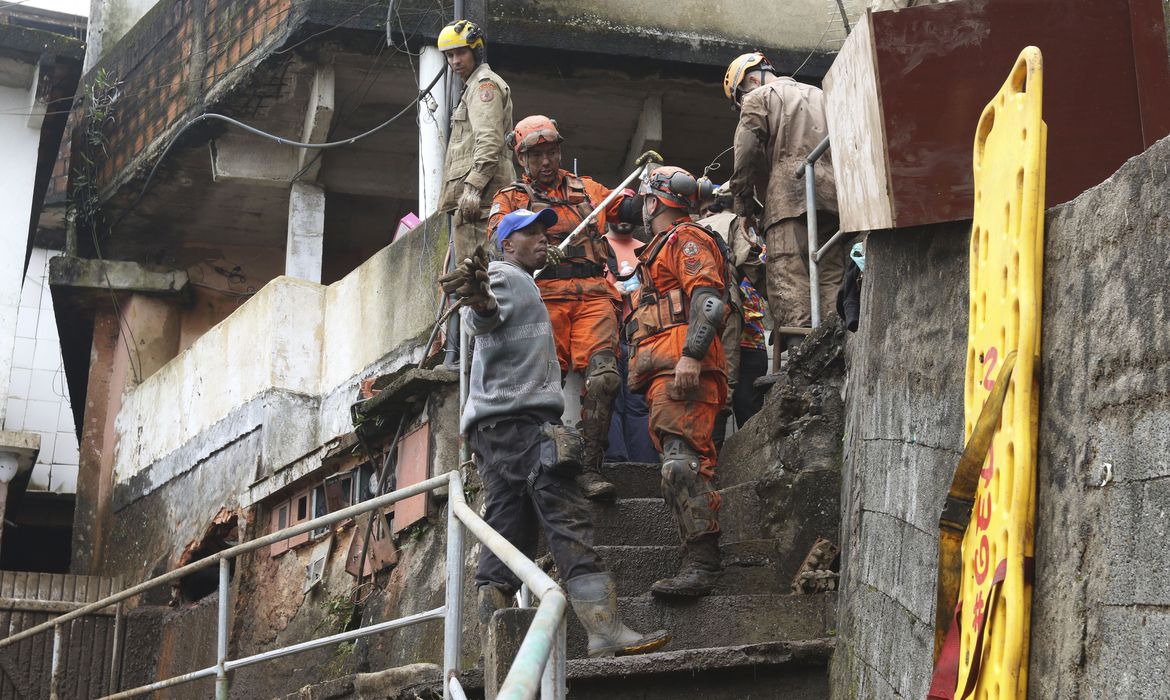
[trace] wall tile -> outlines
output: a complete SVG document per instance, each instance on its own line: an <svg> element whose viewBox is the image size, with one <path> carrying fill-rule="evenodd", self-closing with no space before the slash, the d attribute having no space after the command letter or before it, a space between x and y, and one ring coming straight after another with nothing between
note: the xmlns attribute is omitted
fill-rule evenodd
<svg viewBox="0 0 1170 700"><path fill-rule="evenodd" d="M31 376L32 370L25 368L13 368L10 375L9 392L9 396L22 399L28 399L30 390Z"/></svg>
<svg viewBox="0 0 1170 700"><path fill-rule="evenodd" d="M52 435L57 431L59 412L59 405L54 402L35 400L28 400L24 429L38 432L45 431ZM46 446L42 443L42 453L48 451L51 455L51 448L46 451Z"/></svg>
<svg viewBox="0 0 1170 700"><path fill-rule="evenodd" d="M24 424L26 409L26 401L22 399L10 397L7 401L3 429L9 431L20 431L24 429Z"/></svg>

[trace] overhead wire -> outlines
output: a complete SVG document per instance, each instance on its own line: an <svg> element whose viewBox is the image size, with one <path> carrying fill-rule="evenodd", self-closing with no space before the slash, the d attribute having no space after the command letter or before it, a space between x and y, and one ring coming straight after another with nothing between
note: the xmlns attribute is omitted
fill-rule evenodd
<svg viewBox="0 0 1170 700"><path fill-rule="evenodd" d="M416 105L424 95L428 93L446 72L444 67L427 86L416 95L414 99L391 117L374 127L360 134L337 141L314 143L300 142L269 133L228 116L216 113L207 112L194 117L178 129L151 168L139 193L130 205L122 211L109 229L114 230L142 200L158 168L183 134L193 126L204 121L222 121L252 134L275 142L279 144L298 148L322 150L349 146L378 132L387 127Z"/></svg>
<svg viewBox="0 0 1170 700"><path fill-rule="evenodd" d="M215 73L199 78L173 81L126 92L121 95L122 99L160 92L173 87L195 84L202 84L208 80L214 81L266 59L271 55L283 55L318 37L341 28L347 23L381 3L373 2L356 11L335 25L306 37L287 47L268 53L263 53L247 60L240 61L221 73ZM198 55L209 55L220 48L253 31L260 25L283 14L291 12L291 7L279 8L271 15L262 15L240 31L200 51L189 52L178 58L152 68L156 73L177 65L185 64ZM25 108L20 108L20 111L0 110L0 115L9 116L34 116ZM39 116L50 116L71 113L72 109L46 112ZM46 104L74 100L73 96L54 99ZM407 13L425 17L431 11L416 11Z"/></svg>

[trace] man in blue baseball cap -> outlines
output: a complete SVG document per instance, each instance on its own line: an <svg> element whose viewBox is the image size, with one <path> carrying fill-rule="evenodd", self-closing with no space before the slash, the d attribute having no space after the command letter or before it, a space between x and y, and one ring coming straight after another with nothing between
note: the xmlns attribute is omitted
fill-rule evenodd
<svg viewBox="0 0 1170 700"><path fill-rule="evenodd" d="M671 638L665 630L643 635L627 628L618 617L616 583L593 547L593 527L588 507L576 480L582 468L583 442L578 433L559 424L564 407L560 369L549 315L532 274L547 263L547 228L557 223L557 213L551 207L535 213L526 209L513 210L499 222L496 236L502 259L488 263L482 245L441 281L446 292L463 300L462 325L476 339L467 401L461 419L461 431L467 436L484 489L486 522L530 558L534 556L541 527L572 604L589 637L588 652L590 657L643 653L660 648ZM518 577L484 546L475 577L479 600L479 616L483 638L494 611L505 606L520 586Z"/></svg>

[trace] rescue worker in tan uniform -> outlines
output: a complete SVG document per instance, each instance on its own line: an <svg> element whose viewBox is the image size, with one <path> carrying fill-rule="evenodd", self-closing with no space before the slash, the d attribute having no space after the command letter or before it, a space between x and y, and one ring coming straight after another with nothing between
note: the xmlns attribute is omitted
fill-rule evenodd
<svg viewBox="0 0 1170 700"><path fill-rule="evenodd" d="M822 90L778 75L764 56L759 52L738 56L728 67L724 82L725 95L735 103L741 116L734 136L734 170L728 185L734 197L735 213L743 217L745 228L764 232L767 250L766 272L768 305L776 326L811 327L811 322L805 182L794 174L813 149L828 135ZM826 152L816 167L816 200L820 246L837 231L836 191L830 153ZM831 310L844 275L847 246L837 246L818 262L821 309ZM789 339L789 346L799 345L800 338ZM763 201L762 212L757 201Z"/></svg>
<svg viewBox="0 0 1170 700"><path fill-rule="evenodd" d="M651 593L662 596L700 596L709 594L722 573L718 513L722 501L716 485L717 454L712 435L716 419L727 402L728 389L726 360L720 337L729 312L725 257L713 233L693 222L687 210L695 202L699 184L689 172L673 166L663 166L652 171L640 190L646 227L655 236L640 254L639 277L643 281L625 330L631 346L629 384L632 391L644 392L650 407L649 424L652 441L661 454L662 493L678 524L684 548L682 567L675 576L654 582Z"/></svg>
<svg viewBox="0 0 1170 700"><path fill-rule="evenodd" d="M442 50L452 71L463 80L464 85L459 102L452 114L450 134L445 155L443 173L444 182L438 204L438 212L454 212L455 260L464 260L485 238L487 212L496 191L515 180L515 170L504 142L505 134L512 127L512 104L509 85L491 70L485 59L486 44L482 30L474 22L459 20L445 26L437 39L437 47Z"/></svg>
<svg viewBox="0 0 1170 700"><path fill-rule="evenodd" d="M619 196L587 227L561 259L551 261L535 278L549 312L562 376L574 371L583 373L584 381L579 429L585 440L584 470L578 481L583 493L589 499L606 499L615 497L615 487L601 476L600 467L607 447L613 404L622 380L618 370L620 295L604 275L611 253L603 234L608 223L618 221L621 204L626 198ZM500 222L508 213L522 208L538 212L548 207L556 211L559 221L548 229L552 252L612 191L590 178L576 175L560 168L562 138L553 119L535 114L518 122L507 138L524 171L523 177L497 192L489 215L488 236L493 237Z"/></svg>

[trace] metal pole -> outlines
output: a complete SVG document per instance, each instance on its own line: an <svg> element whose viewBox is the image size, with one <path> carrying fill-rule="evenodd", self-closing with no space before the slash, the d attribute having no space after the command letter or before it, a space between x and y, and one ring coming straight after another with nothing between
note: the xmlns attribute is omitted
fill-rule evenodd
<svg viewBox="0 0 1170 700"><path fill-rule="evenodd" d="M459 406L460 416L462 416L469 394L469 376L471 360L470 335L460 323L459 393ZM470 449L466 435L461 434L459 452L460 466L470 460Z"/></svg>
<svg viewBox="0 0 1170 700"><path fill-rule="evenodd" d="M107 693L112 693L117 691L120 686L121 642L123 618L123 607L122 603L118 603L115 612L115 618L112 647L110 676L107 689Z"/></svg>
<svg viewBox="0 0 1170 700"><path fill-rule="evenodd" d="M169 582L178 580L194 572L218 564L220 560L227 559L262 548L297 535L330 525L440 487L448 483L448 475L442 474L417 483L305 522L244 542L141 583L20 632L0 639L0 648L6 647L67 622L99 611Z"/></svg>
<svg viewBox="0 0 1170 700"><path fill-rule="evenodd" d="M228 605L230 574L230 561L222 558L219 563L219 590L217 632L216 700L229 700L229 686L226 668L228 645Z"/></svg>
<svg viewBox="0 0 1170 700"><path fill-rule="evenodd" d="M61 625L58 625L53 627L53 639L51 665L50 687L49 700L58 700L59 696L59 684L61 671L60 662L62 639Z"/></svg>
<svg viewBox="0 0 1170 700"><path fill-rule="evenodd" d="M528 584L522 584L518 593L517 594L517 608L526 608L531 607L531 593L527 585Z"/></svg>
<svg viewBox="0 0 1170 700"><path fill-rule="evenodd" d="M805 165L805 183L806 193L809 277L810 295L811 325L813 329L819 327L821 318L819 287L819 275L817 259L817 253L819 245L817 231L817 220L815 186L815 165L811 154Z"/></svg>
<svg viewBox="0 0 1170 700"><path fill-rule="evenodd" d="M456 515L456 503L462 499L462 480L457 469L449 482L447 531L446 574L446 602L444 626L444 700L452 700L450 680L457 675L460 669L461 635L462 629L462 606L464 573L463 566L463 527ZM458 499L455 494L459 490Z"/></svg>
<svg viewBox="0 0 1170 700"><path fill-rule="evenodd" d="M566 646L567 632L566 617L562 618L554 643L553 649L548 662L545 666L542 678L541 693L542 700L565 700L567 692L566 673Z"/></svg>
<svg viewBox="0 0 1170 700"><path fill-rule="evenodd" d="M845 236L845 232L843 230L839 230L815 253L815 259L819 262L820 259L824 257L827 252Z"/></svg>

